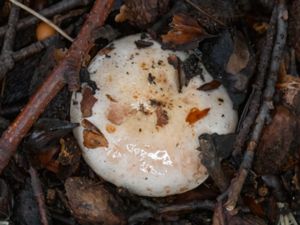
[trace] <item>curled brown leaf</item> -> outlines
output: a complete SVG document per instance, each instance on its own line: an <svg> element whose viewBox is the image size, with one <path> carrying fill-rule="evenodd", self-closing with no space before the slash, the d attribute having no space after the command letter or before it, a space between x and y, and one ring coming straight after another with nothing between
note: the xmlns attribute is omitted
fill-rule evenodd
<svg viewBox="0 0 300 225"><path fill-rule="evenodd" d="M104 135L96 126L86 119L85 118L82 122L82 126L86 129L83 130L83 138L84 140L83 145L88 148L95 149L93 148L104 147L108 147L108 142Z"/></svg>
<svg viewBox="0 0 300 225"><path fill-rule="evenodd" d="M197 21L197 20L187 15L183 14L177 14L173 16L173 17L171 25L171 29L167 34L163 35L162 36L162 41L166 47L174 49L191 49L197 47L199 42L206 38L211 37Z"/></svg>

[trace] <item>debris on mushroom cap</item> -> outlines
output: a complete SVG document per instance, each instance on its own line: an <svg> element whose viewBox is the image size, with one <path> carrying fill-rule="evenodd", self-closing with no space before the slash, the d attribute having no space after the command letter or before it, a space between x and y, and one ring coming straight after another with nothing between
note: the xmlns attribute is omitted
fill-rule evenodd
<svg viewBox="0 0 300 225"><path fill-rule="evenodd" d="M139 34L126 37L113 42L114 48L107 55L99 54L94 58L89 67L91 79L99 86L94 95L97 100L93 105L91 117L84 117L78 104L71 104L71 120L82 124L73 131L82 149L85 160L98 175L115 185L124 187L133 193L146 196L163 196L185 192L198 186L208 177L207 172L200 159L198 136L204 133L214 133L223 134L234 132L237 121L237 115L232 107L232 103L226 91L222 85L209 90L197 90L204 85L214 80L204 68L185 85L179 91L178 70L168 62L168 58L174 54L182 61L187 58L187 53L162 50L160 44L148 37L143 40L154 44L141 48L135 44L142 38ZM85 145L84 133L87 129L85 123L86 119L91 123L106 141L106 145L89 147ZM82 93L73 93L73 102L82 102ZM88 130L95 133L95 129ZM180 67L180 72L184 74Z"/></svg>

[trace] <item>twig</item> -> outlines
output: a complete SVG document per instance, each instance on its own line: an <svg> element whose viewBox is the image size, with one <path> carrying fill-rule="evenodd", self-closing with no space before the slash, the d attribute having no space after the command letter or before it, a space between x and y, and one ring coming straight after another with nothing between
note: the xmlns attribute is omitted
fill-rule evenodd
<svg viewBox="0 0 300 225"><path fill-rule="evenodd" d="M242 153L242 148L245 143L251 127L255 120L261 101L262 90L264 85L266 75L271 56L274 39L275 31L275 27L277 19L277 7L274 7L270 21L270 25L265 37L264 46L262 51L260 57L256 79L253 85L252 89L251 98L249 99L249 103L247 103L248 107L246 107L248 111L245 118L242 121L242 125L236 137L234 147L233 153L232 153L234 157L240 156Z"/></svg>
<svg viewBox="0 0 300 225"><path fill-rule="evenodd" d="M230 211L234 209L238 200L240 194L248 173L252 166L255 150L261 135L266 119L269 115L269 111L273 107L272 103L272 99L275 92L275 85L277 81L278 74L280 62L286 41L287 31L287 12L285 2L285 0L280 0L278 4L277 29L277 33L273 51L272 54L270 69L266 87L263 94L263 103L256 118L254 128L249 142L246 149L243 160L240 166L239 171L236 177L231 181L231 185L228 189L228 198L225 204L225 208Z"/></svg>
<svg viewBox="0 0 300 225"><path fill-rule="evenodd" d="M5 34L4 40L1 53L0 61L6 64L6 68L1 68L1 72L0 73L5 73L9 70L13 68L14 64L14 60L12 58L13 46L14 46L16 30L16 26L19 16L19 8L13 6L11 9L8 21L8 26L7 30Z"/></svg>
<svg viewBox="0 0 300 225"><path fill-rule="evenodd" d="M46 17L51 17L51 16L59 14L81 6L85 6L93 2L92 0L65 0L57 3L39 12L40 14ZM39 20L38 18L31 16L29 16L19 21L17 25L17 30L23 29L38 22ZM8 27L7 25L0 27L0 37L4 35Z"/></svg>
<svg viewBox="0 0 300 225"><path fill-rule="evenodd" d="M10 2L11 2L17 6L21 8L46 23L50 26L60 34L64 37L71 42L75 41L74 40L60 28L51 21L45 17L35 11L23 4L15 0L10 0Z"/></svg>
<svg viewBox="0 0 300 225"><path fill-rule="evenodd" d="M187 203L179 204L175 204L167 206L161 207L160 206L157 210L157 213L161 214L166 213L177 212L189 210L190 211L202 209L207 210L213 210L215 206L215 204L213 201L207 200L203 200L205 201L192 201Z"/></svg>
<svg viewBox="0 0 300 225"><path fill-rule="evenodd" d="M41 223L43 225L48 225L47 212L46 208L44 195L41 184L40 180L36 171L33 167L30 166L29 171L29 172L31 179L31 183L34 195L36 199L37 205L38 203L38 207Z"/></svg>
<svg viewBox="0 0 300 225"><path fill-rule="evenodd" d="M41 51L42 50L53 44L57 37L58 36L53 36L51 37L46 39L42 41L39 41L28 46L23 48L20 50L16 52L12 52L9 59L13 61L12 62L13 64L10 63L10 61L4 60L0 60L0 79L4 78L7 72L13 68L14 63L15 63ZM8 57L5 58L8 59Z"/></svg>
<svg viewBox="0 0 300 225"><path fill-rule="evenodd" d="M3 134L0 140L0 174L8 163L11 157L15 152L18 146L21 141L44 110L48 104L65 85L68 81L72 81L71 86L74 90L79 87L79 83L77 84L75 80L79 79L79 72L81 65L81 63L88 53L93 44L93 31L103 25L113 5L114 0L96 0L92 9L80 32L68 51L64 59L60 61L56 68L52 71L44 82L37 91L31 98L28 103L12 124L10 126Z"/></svg>
<svg viewBox="0 0 300 225"><path fill-rule="evenodd" d="M8 23L8 27L4 37L4 41L2 46L2 50L1 54L9 54L12 52L15 39L16 29L15 30L19 17L19 12L20 10L16 7L12 6L9 16Z"/></svg>
<svg viewBox="0 0 300 225"><path fill-rule="evenodd" d="M0 179L0 218L9 218L11 212L12 202L12 194L10 189L6 182L2 179Z"/></svg>
<svg viewBox="0 0 300 225"><path fill-rule="evenodd" d="M68 13L61 15L57 15L53 17L53 22L58 25L59 25L64 21L71 18L81 16L79 15L83 15L89 10L86 8L79 8L81 9L76 9L68 12Z"/></svg>
<svg viewBox="0 0 300 225"><path fill-rule="evenodd" d="M207 210L213 211L215 207L215 202L208 200L200 201L196 200L185 203L177 204L173 204L162 206L160 206L150 209L143 210L136 213L132 215L128 218L128 224L132 225L136 224L140 224L152 218L158 217L159 215L164 214L172 213L176 213L184 211Z"/></svg>
<svg viewBox="0 0 300 225"><path fill-rule="evenodd" d="M185 1L201 13L203 14L218 24L222 26L227 26L224 23L211 15L204 10L202 9L193 2L191 1L193 0L185 0Z"/></svg>
<svg viewBox="0 0 300 225"><path fill-rule="evenodd" d="M41 41L39 41L29 45L30 46L25 47L18 51L13 53L12 56L15 61L16 62L24 59L37 53L50 46L56 41L57 37L58 36L54 36ZM0 67L1 69L1 65L0 63Z"/></svg>

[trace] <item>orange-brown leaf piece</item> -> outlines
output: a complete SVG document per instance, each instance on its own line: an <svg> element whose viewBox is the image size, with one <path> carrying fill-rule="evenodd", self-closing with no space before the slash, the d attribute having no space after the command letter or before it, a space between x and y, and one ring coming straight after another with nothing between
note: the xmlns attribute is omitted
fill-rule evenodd
<svg viewBox="0 0 300 225"><path fill-rule="evenodd" d="M207 34L207 33L201 25L194 19L184 14L178 14L174 15L172 20L171 27L172 28L166 35L162 35L162 42L168 47L176 49L189 49L197 47L198 43L199 42L206 38L210 37L212 35Z"/></svg>
<svg viewBox="0 0 300 225"><path fill-rule="evenodd" d="M186 118L186 122L187 122L191 125L198 121L199 120L203 118L207 115L210 110L210 108L202 109L204 110L199 110L199 109L195 107L193 108L192 108Z"/></svg>
<svg viewBox="0 0 300 225"><path fill-rule="evenodd" d="M82 99L80 103L81 110L83 118L84 117L88 117L92 115L92 109L94 105L97 101L97 98L94 97L93 92L91 88L87 86L84 86L82 92Z"/></svg>
<svg viewBox="0 0 300 225"><path fill-rule="evenodd" d="M88 148L95 149L93 148L104 147L108 147L108 142L104 135L96 126L86 119L85 118L82 122L82 126L86 129L83 130L83 138L84 140L83 145Z"/></svg>
<svg viewBox="0 0 300 225"><path fill-rule="evenodd" d="M164 110L160 105L158 108L157 106L155 113L156 111L157 120L156 125L162 127L168 124L168 120L169 118L166 110Z"/></svg>
<svg viewBox="0 0 300 225"><path fill-rule="evenodd" d="M221 85L221 82L217 80L211 80L213 81L204 84L199 87L198 90L204 91L208 91L216 89Z"/></svg>

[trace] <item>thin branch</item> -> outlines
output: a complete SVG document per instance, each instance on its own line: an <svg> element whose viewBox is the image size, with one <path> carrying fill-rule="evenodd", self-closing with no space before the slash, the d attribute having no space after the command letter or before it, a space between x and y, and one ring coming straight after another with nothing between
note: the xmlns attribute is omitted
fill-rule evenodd
<svg viewBox="0 0 300 225"><path fill-rule="evenodd" d="M232 154L236 157L242 155L242 148L244 145L248 136L250 129L254 122L260 106L261 100L262 91L264 84L268 66L270 61L272 50L274 39L276 22L277 20L277 7L274 7L270 21L270 25L266 35L263 48L260 57L257 74L255 82L254 81L252 92L250 96L249 103L247 103L249 110L246 115L246 116L242 121L242 125L238 133L235 141L233 153Z"/></svg>
<svg viewBox="0 0 300 225"><path fill-rule="evenodd" d="M31 183L34 195L36 199L40 216L41 224L44 225L48 225L47 212L45 202L44 194L42 188L41 183L36 170L32 167L29 168L29 172L31 179Z"/></svg>
<svg viewBox="0 0 300 225"><path fill-rule="evenodd" d="M9 16L8 23L8 27L4 37L4 41L2 46L1 57L0 55L1 62L6 64L6 68L1 68L0 75L2 74L6 74L9 70L13 68L15 63L12 57L13 49L15 40L16 30L16 25L18 21L19 17L19 11L20 11L18 7L13 6L11 9Z"/></svg>
<svg viewBox="0 0 300 225"><path fill-rule="evenodd" d="M17 6L21 8L46 23L50 26L60 34L64 37L71 42L72 42L75 40L72 38L67 34L60 28L51 21L45 17L28 7L20 2L19 2L15 0L10 0L10 2L11 2Z"/></svg>
<svg viewBox="0 0 300 225"><path fill-rule="evenodd" d="M50 17L54 15L60 14L80 6L85 6L93 2L93 0L63 0L65 1L60 1L57 3L47 8L40 11L39 13L42 15L46 17ZM31 16L25 18L20 20L17 25L17 30L23 29L28 27L38 22L39 20L38 18ZM0 28L0 37L4 35L9 26L6 25L1 27Z"/></svg>
<svg viewBox="0 0 300 225"><path fill-rule="evenodd" d="M228 198L225 204L225 208L230 211L234 209L236 205L243 186L248 174L248 173L252 166L255 151L263 129L266 119L269 115L269 111L273 107L272 103L272 99L275 92L275 85L277 81L279 69L280 62L282 58L283 52L284 47L286 43L287 29L287 11L285 1L281 0L278 4L277 29L277 33L271 60L271 64L268 78L266 87L263 94L263 103L259 111L251 137L246 149L243 160L240 166L239 171L237 175L231 182L231 184L228 190Z"/></svg>
<svg viewBox="0 0 300 225"><path fill-rule="evenodd" d="M30 99L25 107L15 120L3 134L0 140L0 174L8 163L10 159L14 154L19 144L35 122L45 109L49 103L65 85L69 81L73 81L76 76L75 80L79 79L79 71L81 67L81 64L87 55L93 44L94 40L93 35L93 31L103 25L105 20L113 6L114 0L96 0L92 9L80 32L68 51L64 59L59 62L59 63L49 75L44 82ZM74 89L79 86L72 83Z"/></svg>
<svg viewBox="0 0 300 225"><path fill-rule="evenodd" d="M185 1L201 13L209 18L218 24L222 26L226 26L223 22L214 17L204 10L202 9L198 6L191 0L185 0Z"/></svg>
<svg viewBox="0 0 300 225"><path fill-rule="evenodd" d="M14 64L18 61L22 60L41 51L54 43L57 38L57 36L56 35L41 41L36 42L26 47L25 47L20 50L16 52L12 52L11 55L4 57L3 56L4 60L0 60L0 79L4 78L7 72L13 68Z"/></svg>
<svg viewBox="0 0 300 225"><path fill-rule="evenodd" d="M18 7L12 6L11 9L9 16L8 23L8 27L4 37L4 41L2 46L2 50L1 54L9 54L12 52L15 40L16 29L16 25L18 21L19 17L19 13L20 11Z"/></svg>

